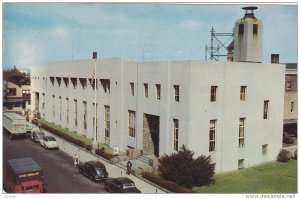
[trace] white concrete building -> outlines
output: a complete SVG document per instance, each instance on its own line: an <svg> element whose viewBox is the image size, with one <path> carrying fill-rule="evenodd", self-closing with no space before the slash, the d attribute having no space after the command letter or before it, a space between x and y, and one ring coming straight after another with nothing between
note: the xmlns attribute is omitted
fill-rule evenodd
<svg viewBox="0 0 300 199"><path fill-rule="evenodd" d="M142 149L144 154L153 154L159 156L177 151L184 144L195 153L195 156L210 155L215 165L216 172L225 172L247 167L274 160L281 148L282 142L285 72L285 66L281 64L270 64L243 62L172 61L148 62L138 63L126 58L108 58L58 62L50 63L40 67L33 67L31 71L32 79L32 111L39 112L43 118L90 138L94 139L94 97L95 91L92 83L94 68L96 67L97 130L96 139L98 143L105 143L112 147L117 146L121 152L129 148Z"/></svg>

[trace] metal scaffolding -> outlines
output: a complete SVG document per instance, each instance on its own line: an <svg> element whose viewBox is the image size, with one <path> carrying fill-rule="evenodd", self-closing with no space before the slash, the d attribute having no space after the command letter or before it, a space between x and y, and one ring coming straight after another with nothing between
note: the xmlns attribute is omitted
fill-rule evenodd
<svg viewBox="0 0 300 199"><path fill-rule="evenodd" d="M228 42L231 42L233 39L234 34L234 30L233 29L232 33L216 33L212 26L211 33L211 44L209 48L206 44L205 49L205 60L207 60L207 56L209 55L211 60L219 61L219 57L223 57L227 56L227 52ZM215 39L217 42L217 46L215 46ZM225 53L226 50L226 54L220 54L220 52L221 50L221 53ZM227 40L222 39L220 38L227 38ZM224 50L225 48L225 52Z"/></svg>

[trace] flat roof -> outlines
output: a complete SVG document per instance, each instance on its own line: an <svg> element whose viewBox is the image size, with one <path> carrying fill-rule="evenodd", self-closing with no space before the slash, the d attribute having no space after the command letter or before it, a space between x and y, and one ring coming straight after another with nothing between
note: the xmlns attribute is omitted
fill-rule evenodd
<svg viewBox="0 0 300 199"><path fill-rule="evenodd" d="M13 112L5 112L4 111L3 116L5 116L11 119L24 120L25 120L25 118Z"/></svg>
<svg viewBox="0 0 300 199"><path fill-rule="evenodd" d="M22 158L16 159L8 160L8 162L13 169L17 174L26 173L34 171L38 171L42 169L41 168L31 157L24 157L26 158Z"/></svg>

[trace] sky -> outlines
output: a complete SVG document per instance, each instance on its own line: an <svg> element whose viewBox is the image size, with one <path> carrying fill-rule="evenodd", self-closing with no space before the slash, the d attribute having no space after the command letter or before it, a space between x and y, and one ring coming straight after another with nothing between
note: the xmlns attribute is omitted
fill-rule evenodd
<svg viewBox="0 0 300 199"><path fill-rule="evenodd" d="M16 65L17 69L43 65L49 62L71 60L91 59L94 51L98 52L98 59L113 57L126 57L138 61L187 60L205 60L205 46L210 44L210 31L213 26L215 32L224 33L232 32L235 21L243 17L245 12L240 8L250 5L222 4L216 5L196 4L128 3L35 3L2 3L2 29L3 39L2 60L4 69L11 68ZM297 5L269 4L254 4L259 8L254 11L256 18L261 19L264 25L263 62L270 63L270 54L280 54L280 63L297 63L297 23ZM228 46L231 40L227 37L219 37Z"/></svg>

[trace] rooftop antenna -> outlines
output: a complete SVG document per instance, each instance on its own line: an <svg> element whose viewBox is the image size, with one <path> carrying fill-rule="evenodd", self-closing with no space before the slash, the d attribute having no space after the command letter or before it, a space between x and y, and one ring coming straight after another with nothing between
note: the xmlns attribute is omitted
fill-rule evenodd
<svg viewBox="0 0 300 199"><path fill-rule="evenodd" d="M205 48L205 52L206 52L205 56L205 60L207 60L207 52L210 56L209 60L210 59L212 61L219 61L219 58L227 56L227 53L225 54L220 54L220 50L223 48L227 51L227 42L233 40L234 33L234 29L231 33L216 33L213 27L212 26L210 33L211 31L211 43L210 47L206 45ZM229 38L225 41L221 40L221 37L226 37ZM218 44L217 46L215 46L214 41L216 40Z"/></svg>

